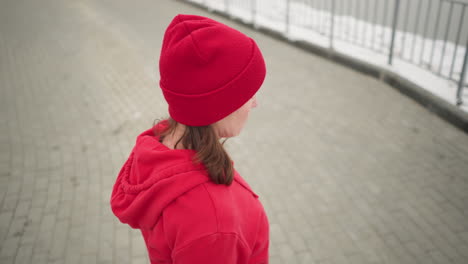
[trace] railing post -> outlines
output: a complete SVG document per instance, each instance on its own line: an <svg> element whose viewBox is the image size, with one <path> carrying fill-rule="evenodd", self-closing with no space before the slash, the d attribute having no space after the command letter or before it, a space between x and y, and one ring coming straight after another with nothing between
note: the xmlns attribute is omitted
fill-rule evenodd
<svg viewBox="0 0 468 264"><path fill-rule="evenodd" d="M466 76L468 60L468 38L467 41L465 48L465 54L462 68L458 85L456 103L457 105L461 105L463 103L462 96L462 91L464 88L464 81Z"/></svg>
<svg viewBox="0 0 468 264"><path fill-rule="evenodd" d="M334 31L334 27L335 9L335 0L332 0L331 3L331 22L330 39L330 49L333 49Z"/></svg>
<svg viewBox="0 0 468 264"><path fill-rule="evenodd" d="M400 0L395 0L395 6L393 19L392 34L390 49L389 56L388 64L391 65L393 65L392 64L394 49L395 36L396 32L397 21L399 9Z"/></svg>
<svg viewBox="0 0 468 264"><path fill-rule="evenodd" d="M289 33L289 27L290 21L289 21L290 19L289 14L290 4L290 0L287 0L286 3L286 14L285 21L286 19L285 24L285 31L286 37Z"/></svg>
<svg viewBox="0 0 468 264"><path fill-rule="evenodd" d="M432 44L432 48L429 63L429 69L433 68L432 67L432 63L434 55L435 50L435 46L437 38L437 36L439 25L440 20L441 12L443 5L443 0L439 0L438 4L439 3L437 11L437 16L436 21L434 27L435 28L434 31Z"/></svg>
<svg viewBox="0 0 468 264"><path fill-rule="evenodd" d="M251 0L251 7L252 25L253 25L255 29L256 27L255 19L256 15L256 0Z"/></svg>
<svg viewBox="0 0 468 264"><path fill-rule="evenodd" d="M452 16L453 6L454 2L450 2L450 6L446 29L444 40L443 48L442 49L442 53L440 61L438 73L441 74L443 62L444 62L444 58L446 47L448 36L449 30L450 32L450 27ZM457 45L456 43L455 45Z"/></svg>
<svg viewBox="0 0 468 264"><path fill-rule="evenodd" d="M462 29L464 19L465 11L467 5L463 5L462 12L460 18L457 34L456 40L455 43L455 47L452 59L452 62L449 75L449 79L453 79L452 78L454 67L458 46L458 44L460 40L461 29Z"/></svg>

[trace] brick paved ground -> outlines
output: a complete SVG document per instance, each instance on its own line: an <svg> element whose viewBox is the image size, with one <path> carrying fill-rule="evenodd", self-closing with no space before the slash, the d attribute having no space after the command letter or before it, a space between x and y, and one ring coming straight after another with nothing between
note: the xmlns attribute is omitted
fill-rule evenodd
<svg viewBox="0 0 468 264"><path fill-rule="evenodd" d="M227 144L240 172L257 192L265 206L271 222L271 263L468 263L468 136L383 83L220 18L214 17L256 38L267 60L269 74L259 97L259 106L252 114L247 128L239 138L229 140ZM0 263L149 263L140 233L118 222L110 212L109 201L112 184L138 133L150 127L154 119L165 117L166 106L157 87L157 63L163 31L174 15L180 13L210 14L183 3L169 0L111 1L5 0L0 5L0 105L1 109L0 144Z"/></svg>

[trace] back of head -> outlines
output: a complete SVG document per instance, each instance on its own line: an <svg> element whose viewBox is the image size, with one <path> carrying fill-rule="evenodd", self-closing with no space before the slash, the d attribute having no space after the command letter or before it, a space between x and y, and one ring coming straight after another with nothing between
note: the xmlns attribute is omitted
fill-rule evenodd
<svg viewBox="0 0 468 264"><path fill-rule="evenodd" d="M239 108L255 94L263 83L266 73L265 61L255 41L237 30L209 18L192 15L178 15L172 20L165 33L159 62L160 78L160 87L169 106L169 114L173 119L182 124L192 126L205 126L216 122L227 116Z"/></svg>
<svg viewBox="0 0 468 264"><path fill-rule="evenodd" d="M168 104L168 110L170 117L169 130L159 136L166 136L176 128L178 123L185 125L185 131L179 141L183 146L197 151L197 162L203 163L207 169L212 180L219 184L231 184L233 177L233 168L231 160L213 130L212 124L224 119L240 108L255 95L263 83L266 73L265 61L255 41L239 31L212 19L200 16L179 14L175 17L167 28L164 36L159 63L160 79L160 87Z"/></svg>

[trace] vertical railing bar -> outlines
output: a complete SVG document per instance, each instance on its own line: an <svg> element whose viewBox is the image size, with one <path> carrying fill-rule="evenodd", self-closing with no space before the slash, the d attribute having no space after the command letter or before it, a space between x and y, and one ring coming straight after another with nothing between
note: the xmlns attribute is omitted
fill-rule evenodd
<svg viewBox="0 0 468 264"><path fill-rule="evenodd" d="M345 25L347 25L346 20L346 14L345 5L346 1L340 0L341 2L341 13L340 11L341 19L341 27L343 31L344 35L346 33L346 29ZM343 35L343 40L345 40L344 36Z"/></svg>
<svg viewBox="0 0 468 264"><path fill-rule="evenodd" d="M355 44L359 45L359 36L358 19L359 11L360 7L359 2L361 0L356 0L355 5L354 23L354 28Z"/></svg>
<svg viewBox="0 0 468 264"><path fill-rule="evenodd" d="M443 62L444 62L444 58L446 47L448 36L448 34L450 30L450 26L452 19L451 19L453 8L453 2L450 2L450 6L446 29L445 34L441 57L439 67L438 74L441 74Z"/></svg>
<svg viewBox="0 0 468 264"><path fill-rule="evenodd" d="M387 19L388 21L387 12L388 14L387 10L389 10L389 0L384 0L386 1L385 8L383 11L384 15L383 18L382 35L382 43L381 48L383 51L385 47L385 43L386 39L385 36L386 36L385 32L387 27Z"/></svg>
<svg viewBox="0 0 468 264"><path fill-rule="evenodd" d="M322 0L316 0L314 2L314 3L316 10L315 8L316 12L317 22L316 28L317 26L317 33L320 33L321 23L320 8L319 10L320 4L320 2L318 2Z"/></svg>
<svg viewBox="0 0 468 264"><path fill-rule="evenodd" d="M461 69L460 79L458 83L457 93L457 97L456 101L457 105L459 105L463 104L462 95L462 89L464 89L464 81L466 76L468 60L468 38L467 36L467 41L465 47L465 54L463 62L462 71ZM464 10L466 6L467 5L464 5Z"/></svg>
<svg viewBox="0 0 468 264"><path fill-rule="evenodd" d="M327 31L328 32L330 32L330 25L326 26L328 25L326 24L330 22L330 18L327 17L327 14L331 15L327 9L328 7L327 3L330 3L331 6L331 0L329 1L325 1L325 3L323 5L323 26L324 30L323 31L326 36Z"/></svg>
<svg viewBox="0 0 468 264"><path fill-rule="evenodd" d="M340 28L342 29L341 33L342 37L341 35L342 40L346 40L346 29L345 25L347 25L346 20L346 1L341 1L341 19L340 24L341 24Z"/></svg>
<svg viewBox="0 0 468 264"><path fill-rule="evenodd" d="M363 35L358 33L360 28L359 26L362 26L362 23L358 22L360 21L361 9L361 1L363 0L356 0L356 44L359 45L360 45L359 40L359 35Z"/></svg>
<svg viewBox="0 0 468 264"><path fill-rule="evenodd" d="M332 0L331 3L331 25L330 42L330 49L333 49L333 44L334 32L334 28L335 10L335 0Z"/></svg>
<svg viewBox="0 0 468 264"><path fill-rule="evenodd" d="M368 17L368 6L367 4L368 0L361 0L366 2L364 3L365 7L363 10L362 10L364 14L363 13L362 20L364 23L362 27L363 45L363 47L366 47L366 43L367 41L366 37L367 33L367 25L366 21Z"/></svg>
<svg viewBox="0 0 468 264"><path fill-rule="evenodd" d="M392 35L390 47L388 64L391 65L392 65L394 49L395 36L397 23L398 14L399 8L400 0L396 0L395 5L394 13L393 18Z"/></svg>
<svg viewBox="0 0 468 264"><path fill-rule="evenodd" d="M432 4L432 0L428 0L428 6L425 20L423 34L423 41L421 50L420 55L420 60L419 64L421 65L423 61L423 57L425 49L426 39L427 31L429 22L429 18L431 11Z"/></svg>
<svg viewBox="0 0 468 264"><path fill-rule="evenodd" d="M353 26L351 26L349 34L350 34L350 42L353 43L354 43L354 35L353 35L355 30L356 24L356 22L354 12L355 6L354 2L357 0L349 0L353 2L350 3L350 11L351 11L350 15L350 19L352 19L352 25L351 23L349 24Z"/></svg>
<svg viewBox="0 0 468 264"><path fill-rule="evenodd" d="M299 15L300 17L297 19L297 23L300 25L303 25L304 20L304 16L300 16L301 15L304 15L301 13L298 13L298 17ZM299 2L303 3L305 1L303 0L299 1ZM305 11L302 9L301 9L301 12Z"/></svg>
<svg viewBox="0 0 468 264"><path fill-rule="evenodd" d="M438 13L434 27L435 27L433 37L433 41L431 53L429 64L429 69L433 69L432 64L434 54L435 46L435 42L437 37L436 33L437 35L439 24L440 17L442 6L442 0L439 0L438 11Z"/></svg>
<svg viewBox="0 0 468 264"><path fill-rule="evenodd" d="M317 32L319 32L319 28L318 27L320 20L319 16L318 15L318 6L317 1L319 0L312 0L312 3L314 7L314 14L315 18L314 25L314 30Z"/></svg>
<svg viewBox="0 0 468 264"><path fill-rule="evenodd" d="M348 10L347 15L348 23L346 23L347 32L346 30L347 36L347 40L350 41L351 41L350 35L351 29L351 25L350 21L351 17L351 5L349 1L352 1L350 0L344 2L348 4L347 5Z"/></svg>
<svg viewBox="0 0 468 264"><path fill-rule="evenodd" d="M317 33L321 34L320 33L320 19L319 12L320 14L319 6L320 8L320 3L318 1L320 0L316 0L314 1L315 5L315 15L317 18Z"/></svg>
<svg viewBox="0 0 468 264"><path fill-rule="evenodd" d="M327 31L328 31L326 24L327 21L326 18L325 12L327 0L323 0L322 3L322 10L321 14L322 22L321 27L322 35L324 35L325 36Z"/></svg>
<svg viewBox="0 0 468 264"><path fill-rule="evenodd" d="M317 13L318 15L318 10L316 4L317 6L317 0L311 0L311 8L313 5L313 12L314 18L312 24L313 22L313 26L312 27L315 32L318 32L317 27L319 19Z"/></svg>
<svg viewBox="0 0 468 264"><path fill-rule="evenodd" d="M320 34L322 30L322 14L323 14L321 10L322 2L322 0L318 0L317 3L318 4L317 7L317 11L318 11L320 15L316 16L319 18L318 29L318 33Z"/></svg>
<svg viewBox="0 0 468 264"><path fill-rule="evenodd" d="M366 4L367 0L362 0L360 1L361 5L364 5L364 7L361 6L360 10L362 13L361 15L360 13L361 27L361 32L362 46L365 47L366 47L366 42L365 35L367 30L366 25L367 13L368 9Z"/></svg>
<svg viewBox="0 0 468 264"><path fill-rule="evenodd" d="M465 11L465 6L464 4L461 12L460 21L458 29L457 36L455 43L455 47L452 59L451 70L450 68L449 79L451 79L452 78L454 66L456 58L456 56L458 45L460 38L461 28L463 24Z"/></svg>
<svg viewBox="0 0 468 264"><path fill-rule="evenodd" d="M312 1L311 0L307 0L308 10L309 8L308 19L308 23L310 20L310 25L308 25L313 31L315 18L314 15L314 9L312 3Z"/></svg>
<svg viewBox="0 0 468 264"><path fill-rule="evenodd" d="M342 22L343 17L342 12L342 8L343 6L341 1L339 0L336 3L336 16L339 16L340 18L341 19L336 19L337 24L339 24L341 29L343 30L343 20ZM341 39L342 30L341 32L339 32L337 31L335 38L340 39Z"/></svg>
<svg viewBox="0 0 468 264"><path fill-rule="evenodd" d="M372 32L372 38L371 42L372 42L371 46L374 51L375 45L375 38L377 22L377 10L378 4L377 6L377 1L373 1L374 6L374 12L372 20L373 25Z"/></svg>
<svg viewBox="0 0 468 264"><path fill-rule="evenodd" d="M421 12L422 0L418 0L418 7L415 25L413 37L412 50L411 49L410 61L413 61L414 56L415 44L416 38L418 34L417 33L419 26L420 14Z"/></svg>
<svg viewBox="0 0 468 264"><path fill-rule="evenodd" d="M322 33L325 37L327 30L328 32L327 24L326 26L327 21L326 16L326 6L327 0L323 0L322 5L322 32L324 33Z"/></svg>
<svg viewBox="0 0 468 264"><path fill-rule="evenodd" d="M251 2L251 7L252 11L251 14L252 24L254 27L255 29L256 25L256 0L250 0Z"/></svg>
<svg viewBox="0 0 468 264"><path fill-rule="evenodd" d="M307 22L308 14L307 16L308 10L307 12L308 8L307 8L308 6L306 2L309 2L306 0L301 1L303 2L303 10L304 8L303 12L304 11L303 15L302 26L306 27L307 23Z"/></svg>
<svg viewBox="0 0 468 264"><path fill-rule="evenodd" d="M224 3L225 1L225 10L226 14L229 14L229 0L225 0Z"/></svg>
<svg viewBox="0 0 468 264"><path fill-rule="evenodd" d="M327 9L329 8L328 4L330 4L330 9L331 7L331 0L325 0L324 7L323 5L324 12L324 28L327 29L323 31L328 32L330 31L330 25L326 24L330 22L330 18L328 18L325 14L331 14Z"/></svg>
<svg viewBox="0 0 468 264"><path fill-rule="evenodd" d="M290 21L289 13L290 9L289 11L290 5L290 0L287 0L286 3L286 16L285 18L286 22L285 20L286 26L285 24L286 29L285 27L285 31L286 37L289 33L289 26L290 22L289 19Z"/></svg>
<svg viewBox="0 0 468 264"><path fill-rule="evenodd" d="M324 36L327 36L328 33L330 33L330 25L326 23L329 23L329 18L327 17L328 11L326 11L328 6L326 5L331 1L324 1L323 9L324 19L323 18L324 24Z"/></svg>
<svg viewBox="0 0 468 264"><path fill-rule="evenodd" d="M310 27L313 31L315 29L315 25L317 20L316 11L314 2L316 1L314 0L310 0L306 2L309 4L310 12L309 17L310 15Z"/></svg>
<svg viewBox="0 0 468 264"><path fill-rule="evenodd" d="M352 32L353 34L355 24L354 17L354 13L353 15L354 9L354 1L357 1L355 0L349 0L348 4L349 10L349 30L348 32L349 40L352 44L353 43ZM352 22L354 23L351 23Z"/></svg>
<svg viewBox="0 0 468 264"><path fill-rule="evenodd" d="M304 0L304 2L303 0L304 10L305 8L304 13L303 25L306 29L307 27L309 15L309 11L308 11L309 9L308 0Z"/></svg>
<svg viewBox="0 0 468 264"><path fill-rule="evenodd" d="M373 10L370 5L373 1L371 0L369 0L368 10L368 14L367 18L368 18L367 24L367 28L370 34L369 38L368 39L370 49L372 50L372 45L373 47L372 40L372 26L374 26L373 15ZM371 27L370 29L368 28Z"/></svg>
<svg viewBox="0 0 468 264"><path fill-rule="evenodd" d="M410 1L408 0L406 2L407 4L405 10L405 14L403 17L405 22L403 22L402 36L401 43L400 52L401 50L401 56L403 59L405 49L406 39L408 28L408 24L409 10L411 6Z"/></svg>
<svg viewBox="0 0 468 264"><path fill-rule="evenodd" d="M331 1L326 1L330 4L326 7L328 8L327 13L330 17L333 14L334 15L331 10L331 9L336 7L334 7L334 3L331 2L334 0L329 0ZM328 23L332 22L331 21L331 18L328 17ZM328 30L330 30L330 26L332 25L328 25Z"/></svg>
<svg viewBox="0 0 468 264"><path fill-rule="evenodd" d="M306 0L303 0L302 3L303 7L302 5L303 9L302 7L303 14L302 12L303 16L302 19L302 23L301 25L305 27L305 26L307 23L307 11L305 9L307 5L306 4Z"/></svg>

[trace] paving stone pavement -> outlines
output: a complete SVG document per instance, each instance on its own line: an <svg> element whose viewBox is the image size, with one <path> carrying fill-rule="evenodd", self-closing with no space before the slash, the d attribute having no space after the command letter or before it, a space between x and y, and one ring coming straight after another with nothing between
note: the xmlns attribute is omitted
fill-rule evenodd
<svg viewBox="0 0 468 264"><path fill-rule="evenodd" d="M266 59L269 74L258 96L259 103L241 136L226 143L239 171L259 195L269 217L271 226L271 263L468 263L468 136L382 82L301 50L179 1L161 0L126 1L122 0L70 1L3 0L0 5L0 123L0 263L149 263L140 233L119 222L110 211L109 202L112 185L138 134L151 126L155 119L166 117L166 105L157 85L158 78L157 63L164 29L176 13L193 13L212 17L239 29L256 39Z"/></svg>

